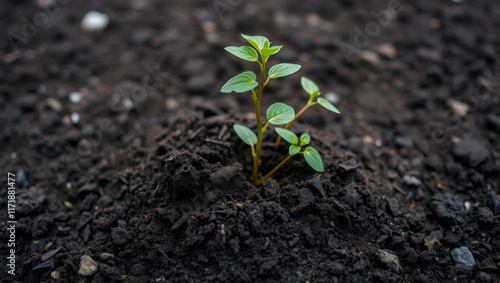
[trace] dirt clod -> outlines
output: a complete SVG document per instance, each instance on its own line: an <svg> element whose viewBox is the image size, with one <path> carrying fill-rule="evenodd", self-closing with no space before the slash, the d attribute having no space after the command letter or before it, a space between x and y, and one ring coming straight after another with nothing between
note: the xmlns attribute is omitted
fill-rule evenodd
<svg viewBox="0 0 500 283"><path fill-rule="evenodd" d="M460 199L455 197L449 193L445 193L434 196L432 199L431 205L438 218L442 221L447 224L463 224L465 220L465 207L463 203Z"/></svg>

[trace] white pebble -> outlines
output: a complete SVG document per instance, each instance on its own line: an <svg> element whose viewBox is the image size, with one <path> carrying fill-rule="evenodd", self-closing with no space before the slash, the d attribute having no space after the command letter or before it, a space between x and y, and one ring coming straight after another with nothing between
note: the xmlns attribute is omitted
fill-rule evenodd
<svg viewBox="0 0 500 283"><path fill-rule="evenodd" d="M412 185L417 186L421 185L421 181L416 177L412 175L404 175L403 178L404 183L408 185Z"/></svg>
<svg viewBox="0 0 500 283"><path fill-rule="evenodd" d="M122 102L124 106L127 110L130 110L134 108L134 103L130 98L126 97L122 99Z"/></svg>
<svg viewBox="0 0 500 283"><path fill-rule="evenodd" d="M465 204L464 205L466 209L466 211L470 211L469 210L471 207L471 203L467 201L463 203Z"/></svg>
<svg viewBox="0 0 500 283"><path fill-rule="evenodd" d="M454 99L448 99L446 102L447 104L456 115L460 117L465 117L469 111L470 109L469 105Z"/></svg>
<svg viewBox="0 0 500 283"><path fill-rule="evenodd" d="M95 11L88 11L82 19L81 23L81 27L83 31L90 32L96 32L101 31L105 29L109 22L109 18L106 14Z"/></svg>
<svg viewBox="0 0 500 283"><path fill-rule="evenodd" d="M51 273L51 277L57 280L58 279L60 278L60 272L56 271L52 271Z"/></svg>
<svg viewBox="0 0 500 283"><path fill-rule="evenodd" d="M78 123L80 119L80 117L78 113L77 112L73 112L70 116L71 120L73 124L78 124Z"/></svg>
<svg viewBox="0 0 500 283"><path fill-rule="evenodd" d="M69 95L69 100L73 103L77 104L78 103L82 100L82 94L79 92L71 92Z"/></svg>
<svg viewBox="0 0 500 283"><path fill-rule="evenodd" d="M325 95L325 99L326 99L330 102L335 105L336 104L340 101L340 99L338 95L336 93L332 92L327 92Z"/></svg>
<svg viewBox="0 0 500 283"><path fill-rule="evenodd" d="M98 268L97 264L92 258L87 255L85 255L81 257L80 266L78 273L79 275L84 276L90 276L97 272Z"/></svg>

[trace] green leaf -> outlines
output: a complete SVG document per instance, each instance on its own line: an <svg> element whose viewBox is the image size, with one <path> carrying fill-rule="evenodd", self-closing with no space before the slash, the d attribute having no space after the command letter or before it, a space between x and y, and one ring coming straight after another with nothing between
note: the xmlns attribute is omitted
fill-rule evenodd
<svg viewBox="0 0 500 283"><path fill-rule="evenodd" d="M306 133L303 133L300 138L300 146L304 146L309 144L310 143L310 139L311 139L310 135Z"/></svg>
<svg viewBox="0 0 500 283"><path fill-rule="evenodd" d="M225 83L221 90L221 92L225 93L229 93L233 91L240 93L244 92L249 91L259 85L256 81L256 74L250 71L246 71L232 78Z"/></svg>
<svg viewBox="0 0 500 283"><path fill-rule="evenodd" d="M270 78L277 78L286 76L294 73L298 71L301 67L301 66L297 64L281 63L270 68L269 72L268 74Z"/></svg>
<svg viewBox="0 0 500 283"><path fill-rule="evenodd" d="M261 52L262 49L267 46L268 47L270 43L269 44L269 40L265 37L261 36L250 36L241 34L241 36L249 42L257 51Z"/></svg>
<svg viewBox="0 0 500 283"><path fill-rule="evenodd" d="M247 61L254 62L258 60L258 55L257 51L253 48L249 46L244 46L238 47L234 46L230 46L225 48L225 50L234 55L242 59Z"/></svg>
<svg viewBox="0 0 500 283"><path fill-rule="evenodd" d="M301 77L301 85L304 90L307 93L311 96L315 97L319 95L320 93L319 88L317 84L311 80L305 77Z"/></svg>
<svg viewBox="0 0 500 283"><path fill-rule="evenodd" d="M268 57L277 53L278 53L283 46L281 45L279 46L275 46L268 48L264 48L261 53L263 58L268 58Z"/></svg>
<svg viewBox="0 0 500 283"><path fill-rule="evenodd" d="M280 125L285 124L292 121L295 117L295 112L293 108L292 107L282 103L273 103L268 109L266 114L268 121L268 123L275 125Z"/></svg>
<svg viewBox="0 0 500 283"><path fill-rule="evenodd" d="M289 155L293 155L297 154L300 150L301 149L300 146L295 145L297 144L291 144L289 148Z"/></svg>
<svg viewBox="0 0 500 283"><path fill-rule="evenodd" d="M257 144L257 137L256 135L252 130L245 126L238 124L233 124L233 128L240 139L246 144L251 146Z"/></svg>
<svg viewBox="0 0 500 283"><path fill-rule="evenodd" d="M321 97L317 99L317 101L320 105L329 110L335 113L340 114L341 114L339 110L332 104L327 100Z"/></svg>
<svg viewBox="0 0 500 283"><path fill-rule="evenodd" d="M324 168L323 163L321 157L317 151L313 147L309 146L303 152L304 158L311 168L318 172L323 172Z"/></svg>
<svg viewBox="0 0 500 283"><path fill-rule="evenodd" d="M286 141L291 144L298 144L298 138L296 134L286 129L282 128L275 128L275 130L279 136L280 136Z"/></svg>

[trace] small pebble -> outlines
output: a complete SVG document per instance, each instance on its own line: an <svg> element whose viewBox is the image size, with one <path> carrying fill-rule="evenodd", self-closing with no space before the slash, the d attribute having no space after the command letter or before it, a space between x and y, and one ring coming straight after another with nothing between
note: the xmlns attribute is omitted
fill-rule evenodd
<svg viewBox="0 0 500 283"><path fill-rule="evenodd" d="M90 276L96 273L98 268L97 265L97 264L90 256L86 255L85 255L81 257L78 274L82 276Z"/></svg>
<svg viewBox="0 0 500 283"><path fill-rule="evenodd" d="M62 103L58 100L53 98L47 98L45 102L46 105L51 109L56 112L58 112L62 111L63 105L62 107Z"/></svg>
<svg viewBox="0 0 500 283"><path fill-rule="evenodd" d="M454 114L460 117L465 117L469 111L470 109L469 105L466 104L454 99L448 99L446 102L449 107L450 107Z"/></svg>
<svg viewBox="0 0 500 283"><path fill-rule="evenodd" d="M435 247L433 247L437 244L439 244L439 241L435 238L437 237L431 236L429 235L424 238L425 245L427 246L428 250L435 250Z"/></svg>
<svg viewBox="0 0 500 283"><path fill-rule="evenodd" d="M309 27L313 28L317 28L321 26L321 19L319 15L315 13L309 13L307 16L306 21Z"/></svg>
<svg viewBox="0 0 500 283"><path fill-rule="evenodd" d="M56 271L52 271L51 273L51 277L57 280L58 279L60 278L60 272Z"/></svg>
<svg viewBox="0 0 500 283"><path fill-rule="evenodd" d="M70 115L71 121L74 124L78 124L80 120L80 117L78 113L76 112L74 112Z"/></svg>
<svg viewBox="0 0 500 283"><path fill-rule="evenodd" d="M470 270L473 269L476 264L474 257L470 251L467 247L459 247L461 248L456 248L451 251L451 256L454 262L457 263L464 263L466 267Z"/></svg>
<svg viewBox="0 0 500 283"><path fill-rule="evenodd" d="M115 256L113 254L109 253L102 253L100 256L101 259L106 261L113 260Z"/></svg>
<svg viewBox="0 0 500 283"><path fill-rule="evenodd" d="M335 105L335 104L339 103L340 99L338 95L334 92L328 92L324 95L325 99L326 99L330 102Z"/></svg>
<svg viewBox="0 0 500 283"><path fill-rule="evenodd" d="M203 30L206 32L215 32L217 28L217 26L215 22L210 20L204 20L201 25Z"/></svg>
<svg viewBox="0 0 500 283"><path fill-rule="evenodd" d="M20 187L18 188L23 188L27 187L27 181L25 171L22 169L20 169L16 174L16 186Z"/></svg>
<svg viewBox="0 0 500 283"><path fill-rule="evenodd" d="M470 211L469 210L471 207L471 203L466 201L465 203L464 201L464 205L466 209L466 211Z"/></svg>
<svg viewBox="0 0 500 283"><path fill-rule="evenodd" d="M387 267L396 272L399 273L400 269L401 269L398 257L395 255L384 250L378 250L377 254L381 262L387 266Z"/></svg>
<svg viewBox="0 0 500 283"><path fill-rule="evenodd" d="M73 103L77 104L78 103L82 100L82 94L79 92L71 92L69 95L69 100Z"/></svg>
<svg viewBox="0 0 500 283"><path fill-rule="evenodd" d="M72 203L68 201L64 201L64 206L68 209L72 209L73 208L73 204Z"/></svg>
<svg viewBox="0 0 500 283"><path fill-rule="evenodd" d="M165 103L167 110L174 110L178 108L179 107L179 103L176 99L172 98L168 98Z"/></svg>
<svg viewBox="0 0 500 283"><path fill-rule="evenodd" d="M389 59L393 59L397 56L397 52L395 47L393 44L389 43L381 43L383 44L379 44L374 47L374 51L383 56Z"/></svg>
<svg viewBox="0 0 500 283"><path fill-rule="evenodd" d="M126 97L124 98L123 98L122 102L125 108L125 109L129 110L133 109L135 105L134 104L134 103L130 98Z"/></svg>
<svg viewBox="0 0 500 283"><path fill-rule="evenodd" d="M81 27L83 31L88 32L98 32L104 30L109 23L109 18L106 14L95 11L88 11L82 19L81 23Z"/></svg>
<svg viewBox="0 0 500 283"><path fill-rule="evenodd" d="M421 185L421 181L416 177L412 175L404 175L403 178L403 180L406 185L415 186L419 186Z"/></svg>
<svg viewBox="0 0 500 283"><path fill-rule="evenodd" d="M396 135L394 139L395 144L399 146L399 147L412 148L414 145L413 139L409 136L404 136Z"/></svg>
<svg viewBox="0 0 500 283"><path fill-rule="evenodd" d="M370 51L364 50L360 52L359 51L358 56L360 61L365 64L372 67L377 67L380 63L380 59L377 53Z"/></svg>

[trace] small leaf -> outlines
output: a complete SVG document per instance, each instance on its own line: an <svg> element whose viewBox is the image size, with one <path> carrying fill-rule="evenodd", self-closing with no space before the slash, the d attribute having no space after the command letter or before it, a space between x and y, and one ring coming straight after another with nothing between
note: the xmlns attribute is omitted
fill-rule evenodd
<svg viewBox="0 0 500 283"><path fill-rule="evenodd" d="M301 67L301 66L297 64L281 63L271 67L268 74L270 78L277 78L286 76L294 73L298 71Z"/></svg>
<svg viewBox="0 0 500 283"><path fill-rule="evenodd" d="M257 137L255 133L252 130L245 126L238 124L233 124L233 128L238 136L242 141L248 145L253 145L257 144Z"/></svg>
<svg viewBox="0 0 500 283"><path fill-rule="evenodd" d="M265 37L261 36L250 36L241 34L241 36L245 39L256 49L260 52L266 45L266 43L268 48L269 44L269 40Z"/></svg>
<svg viewBox="0 0 500 283"><path fill-rule="evenodd" d="M300 146L304 146L309 144L310 143L310 139L311 139L310 135L306 133L303 133L300 138Z"/></svg>
<svg viewBox="0 0 500 283"><path fill-rule="evenodd" d="M291 144L289 148L289 155L293 155L297 154L300 150L301 149L300 146L295 145L297 144Z"/></svg>
<svg viewBox="0 0 500 283"><path fill-rule="evenodd" d="M302 87L309 95L314 97L319 95L320 94L318 85L316 83L309 79L305 77L301 77L301 85Z"/></svg>
<svg viewBox="0 0 500 283"><path fill-rule="evenodd" d="M268 58L268 57L277 53L278 53L283 46L275 46L268 48L264 48L261 53L263 58Z"/></svg>
<svg viewBox="0 0 500 283"><path fill-rule="evenodd" d="M244 92L249 91L259 85L256 81L256 74L250 71L246 72L240 73L240 74L232 78L225 83L221 90L221 92L225 93L229 93L233 91L240 93Z"/></svg>
<svg viewBox="0 0 500 283"><path fill-rule="evenodd" d="M291 144L292 144L296 145L298 142L298 138L296 134L286 129L282 128L275 128L275 130L279 136L280 136L286 141Z"/></svg>
<svg viewBox="0 0 500 283"><path fill-rule="evenodd" d="M313 147L309 146L304 150L303 154L306 161L312 169L313 169L318 172L323 172L324 168L323 163L321 157L317 151Z"/></svg>
<svg viewBox="0 0 500 283"><path fill-rule="evenodd" d="M321 97L317 99L317 101L320 105L329 110L335 113L340 114L341 114L339 110L332 104L327 100Z"/></svg>
<svg viewBox="0 0 500 283"><path fill-rule="evenodd" d="M293 108L292 107L282 103L273 103L268 109L266 114L268 121L268 123L275 125L280 125L285 124L292 121L295 117L295 112Z"/></svg>
<svg viewBox="0 0 500 283"><path fill-rule="evenodd" d="M249 46L244 46L238 47L234 46L230 46L225 48L225 50L234 55L244 60L251 61L249 62L254 62L258 60L258 55L257 51L253 48Z"/></svg>

